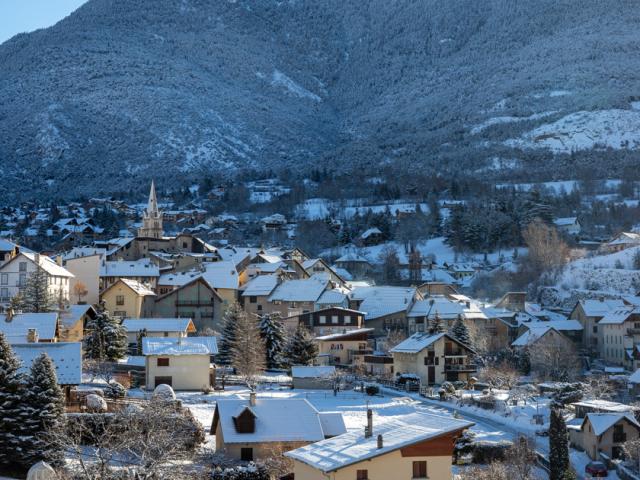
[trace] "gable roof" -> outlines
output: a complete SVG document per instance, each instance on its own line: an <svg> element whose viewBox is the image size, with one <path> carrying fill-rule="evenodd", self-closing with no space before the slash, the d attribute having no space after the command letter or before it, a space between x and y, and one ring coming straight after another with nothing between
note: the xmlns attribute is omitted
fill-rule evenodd
<svg viewBox="0 0 640 480"><path fill-rule="evenodd" d="M626 306L617 308L606 313L600 321L599 324L605 325L610 324L621 324L625 322L632 314L636 313L640 313L640 308L632 306Z"/></svg>
<svg viewBox="0 0 640 480"><path fill-rule="evenodd" d="M191 319L187 318L128 318L123 321L122 326L129 332L137 332L141 330L146 330L149 332L182 332L184 333L197 331Z"/></svg>
<svg viewBox="0 0 640 480"><path fill-rule="evenodd" d="M581 305L585 315L592 317L602 317L606 314L611 311L625 306L624 300L618 299L606 299L600 300L589 299L585 300L582 300L578 303Z"/></svg>
<svg viewBox="0 0 640 480"><path fill-rule="evenodd" d="M556 320L550 321L536 320L538 321L524 322L521 325L530 329L533 328L542 328L547 327L552 328L558 331L582 331L583 327L581 323L577 320Z"/></svg>
<svg viewBox="0 0 640 480"><path fill-rule="evenodd" d="M217 262L207 262L203 264L205 271L201 273L202 278L214 288L231 289L237 289L239 285L239 276L234 263L230 261L219 261Z"/></svg>
<svg viewBox="0 0 640 480"><path fill-rule="evenodd" d="M530 328L512 342L510 346L526 346L534 344L536 342L550 331L554 329L552 327L544 326Z"/></svg>
<svg viewBox="0 0 640 480"><path fill-rule="evenodd" d="M142 344L143 355L157 355L170 356L193 355L216 355L218 352L217 341L216 337L211 336L207 337L184 337L180 338L152 337L143 337Z"/></svg>
<svg viewBox="0 0 640 480"><path fill-rule="evenodd" d="M587 413L582 424L582 428L587 420L591 423L594 435L598 436L601 435L611 428L621 420L626 419L640 431L640 425L631 413L626 412L624 413Z"/></svg>
<svg viewBox="0 0 640 480"><path fill-rule="evenodd" d="M3 265L3 268L9 264L23 257L35 264L39 265L46 273L52 276L72 278L75 276L63 267L59 265L48 256L31 252L22 251L21 253L13 258ZM39 258L38 262L35 261Z"/></svg>
<svg viewBox="0 0 640 480"><path fill-rule="evenodd" d="M285 453L286 456L306 464L316 469L326 473L340 469L399 449L414 444L471 427L475 423L455 418L417 412L412 414L401 416L395 416L373 427L373 436L365 438L361 429L356 430L325 440L320 441ZM383 436L383 447L378 449L377 438L379 434Z"/></svg>
<svg viewBox="0 0 640 480"><path fill-rule="evenodd" d="M72 304L74 305L69 305L69 307L60 313L59 319L61 324L66 327L71 327L77 323L84 315L89 314L91 318L94 318L97 312L93 306L89 304Z"/></svg>
<svg viewBox="0 0 640 480"><path fill-rule="evenodd" d="M325 435L340 433L345 431L334 418L327 418L321 419L322 414L305 399L297 398L265 398L257 397L254 405L250 405L249 401L244 399L221 399L217 401L212 427L214 433L219 422L226 443L286 442L297 441L314 442L325 439ZM251 433L238 433L232 419L248 407L255 417L255 431ZM329 426L330 433L324 431L323 424Z"/></svg>
<svg viewBox="0 0 640 480"><path fill-rule="evenodd" d="M58 312L47 312L45 313L29 313L15 314L11 321L7 322L7 314L0 314L0 332L4 333L10 343L21 343L27 341L27 334L30 329L35 329L40 340L54 340L58 332Z"/></svg>
<svg viewBox="0 0 640 480"><path fill-rule="evenodd" d="M55 365L58 384L63 385L80 385L82 378L81 342L55 342L53 343L27 343L13 344L12 349L22 362L21 373L28 373L32 363L40 354L45 353L49 356Z"/></svg>
<svg viewBox="0 0 640 480"><path fill-rule="evenodd" d="M360 287L354 289L349 295L352 300L363 300L358 309L367 313L364 321L407 310L410 308L416 292L415 288L384 286Z"/></svg>
<svg viewBox="0 0 640 480"><path fill-rule="evenodd" d="M265 296L271 294L278 284L278 275L258 275L245 284L243 288L242 296Z"/></svg>
<svg viewBox="0 0 640 480"><path fill-rule="evenodd" d="M115 282L110 285L103 291L101 295L103 295L108 291L116 286L121 282L130 289L137 295L142 296L154 296L157 294L146 285L138 281L129 278L121 277Z"/></svg>
<svg viewBox="0 0 640 480"><path fill-rule="evenodd" d="M446 333L429 334L427 333L416 333L400 343L390 350L391 353L418 353L440 339L446 336L453 340L454 339Z"/></svg>
<svg viewBox="0 0 640 480"><path fill-rule="evenodd" d="M219 293L207 282L200 276L194 278L188 282L173 289L164 294L157 297L155 301L158 302L164 299L173 295L177 295L181 293L185 289L190 287L195 284L200 283L206 288L210 290L218 300L223 301Z"/></svg>
<svg viewBox="0 0 640 480"><path fill-rule="evenodd" d="M269 298L269 301L285 301L316 302L329 285L327 281L312 276L308 279L292 280L288 280L281 283L273 292Z"/></svg>

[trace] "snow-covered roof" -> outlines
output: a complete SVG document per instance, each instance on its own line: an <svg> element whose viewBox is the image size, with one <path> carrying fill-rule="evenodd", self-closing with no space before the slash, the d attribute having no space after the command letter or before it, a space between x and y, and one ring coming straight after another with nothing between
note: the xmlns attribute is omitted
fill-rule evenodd
<svg viewBox="0 0 640 480"><path fill-rule="evenodd" d="M103 261L101 265L99 275L102 277L160 277L159 267L147 258L134 261L115 260L117 261Z"/></svg>
<svg viewBox="0 0 640 480"><path fill-rule="evenodd" d="M352 274L345 269L334 265L332 267L333 271L343 279L346 281L349 281L353 279L353 278Z"/></svg>
<svg viewBox="0 0 640 480"><path fill-rule="evenodd" d="M70 278L75 276L63 267L59 265L49 257L45 255L39 255L35 253L31 252L24 252L24 250L21 254L35 264L36 262L36 258L39 258L39 266L47 273L52 276L62 277L66 277ZM19 259L21 255L19 255L13 259Z"/></svg>
<svg viewBox="0 0 640 480"><path fill-rule="evenodd" d="M576 407L582 407L591 409L598 410L610 413L618 413L634 411L635 407L626 404L600 399L588 399L577 402L570 404Z"/></svg>
<svg viewBox="0 0 640 480"><path fill-rule="evenodd" d="M231 261L221 261L217 262L207 262L203 264L205 270L201 275L204 280L214 289L237 289L239 285L239 276L235 264Z"/></svg>
<svg viewBox="0 0 640 480"><path fill-rule="evenodd" d="M326 417L321 420L322 414L305 399L297 398L263 398L257 397L254 406L246 399L221 399L217 401L214 422L219 420L225 443L287 442L315 442L324 439L326 435L344 432L335 418ZM255 428L253 433L238 433L235 427L235 418L246 409L250 409L255 418ZM327 425L331 432L324 432L323 424Z"/></svg>
<svg viewBox="0 0 640 480"><path fill-rule="evenodd" d="M243 291L242 296L263 296L271 294L278 284L278 275L258 275L243 286Z"/></svg>
<svg viewBox="0 0 640 480"><path fill-rule="evenodd" d="M158 285L180 287L185 285L195 279L199 277L202 273L201 271L189 270L190 271L174 272L166 273L161 275L158 279Z"/></svg>
<svg viewBox="0 0 640 480"><path fill-rule="evenodd" d="M577 217L562 217L554 220L554 224L558 226L570 226L576 224L577 220Z"/></svg>
<svg viewBox="0 0 640 480"><path fill-rule="evenodd" d="M640 244L640 234L629 232L622 232L616 236L610 241L606 244L610 246L620 245L635 244Z"/></svg>
<svg viewBox="0 0 640 480"><path fill-rule="evenodd" d="M6 252L11 251L18 245L6 239L0 238L0 251Z"/></svg>
<svg viewBox="0 0 640 480"><path fill-rule="evenodd" d="M343 291L339 289L332 289L330 290L325 290L317 301L316 303L321 304L330 304L332 305L337 304L341 304L347 301L347 294Z"/></svg>
<svg viewBox="0 0 640 480"><path fill-rule="evenodd" d="M610 311L626 306L622 299L604 299L600 300L588 299L586 300L581 300L580 303L585 314L586 315L592 317L602 317Z"/></svg>
<svg viewBox="0 0 640 480"><path fill-rule="evenodd" d="M633 374L629 376L628 382L631 383L639 384L640 382L640 369L637 369Z"/></svg>
<svg viewBox="0 0 640 480"><path fill-rule="evenodd" d="M129 318L124 320L122 324L125 329L130 332L137 332L145 329L149 332L184 332L195 331L195 327L191 319L187 318Z"/></svg>
<svg viewBox="0 0 640 480"><path fill-rule="evenodd" d="M49 341L54 340L57 332L58 317L58 313L54 312L48 312L44 313L26 313L13 315L12 321L7 321L7 314L0 314L0 332L4 333L10 343L19 343L26 342L29 329L35 329L40 340L45 340Z"/></svg>
<svg viewBox="0 0 640 480"><path fill-rule="evenodd" d="M343 417L340 412L319 412L319 416L321 424L322 429L325 437L331 437L343 434L347 431Z"/></svg>
<svg viewBox="0 0 640 480"><path fill-rule="evenodd" d="M632 306L625 306L623 307L617 308L606 313L602 319L600 320L599 324L603 325L610 324L621 324L625 322L632 314L636 314L640 313L640 308Z"/></svg>
<svg viewBox="0 0 640 480"><path fill-rule="evenodd" d="M468 421L455 418L418 412L401 416L395 416L379 424L374 423L372 436L366 438L362 429L354 430L335 437L305 446L285 453L289 457L326 473L340 469L399 449L411 445L446 434L471 427L473 423ZM377 438L379 434L383 436L383 447L378 449Z"/></svg>
<svg viewBox="0 0 640 480"><path fill-rule="evenodd" d="M79 385L82 380L81 342L53 342L51 343L28 343L12 344L12 349L22 362L21 373L27 373L30 368L32 363L40 354L45 353L49 356L55 365L58 383L62 385Z"/></svg>
<svg viewBox="0 0 640 480"><path fill-rule="evenodd" d="M588 420L591 424L594 434L598 436L603 434L621 420L626 419L640 430L640 425L634 417L632 413L588 413L585 418L583 424Z"/></svg>
<svg viewBox="0 0 640 480"><path fill-rule="evenodd" d="M416 292L415 288L384 286L374 287L360 287L356 288L351 292L350 297L354 300L362 300L359 310L366 312L366 320L374 319L383 316L409 309Z"/></svg>
<svg viewBox="0 0 640 480"><path fill-rule="evenodd" d="M579 321L575 320L559 320L557 321L534 321L530 322L522 323L522 325L530 329L541 328L552 328L558 331L583 331L583 326Z"/></svg>
<svg viewBox="0 0 640 480"><path fill-rule="evenodd" d="M281 283L273 292L269 298L269 301L310 302L316 302L325 290L327 288L328 282L313 276L307 279L288 280Z"/></svg>
<svg viewBox="0 0 640 480"><path fill-rule="evenodd" d="M514 341L512 342L511 346L518 347L522 347L530 345L534 343L554 328L552 328L547 326L531 327L521 335Z"/></svg>
<svg viewBox="0 0 640 480"><path fill-rule="evenodd" d="M170 356L193 355L214 355L218 353L217 341L216 337L210 336L206 337L184 337L178 338L156 337L143 337L142 344L143 355L157 355Z"/></svg>
<svg viewBox="0 0 640 480"><path fill-rule="evenodd" d="M431 298L416 301L408 313L408 317L423 317L428 315L431 319L437 314L440 318L447 319L454 319L461 315L465 318L480 318L484 319L488 318L477 303L469 300L468 305L464 300L456 301L452 300L446 297L431 297Z"/></svg>
<svg viewBox="0 0 640 480"><path fill-rule="evenodd" d="M335 374L335 366L292 366L291 369L293 378L325 378L330 377Z"/></svg>
<svg viewBox="0 0 640 480"><path fill-rule="evenodd" d="M67 327L70 327L76 324L89 310L95 308L91 305L87 304L75 304L73 305L69 305L64 311L60 313L59 319L61 324Z"/></svg>
<svg viewBox="0 0 640 480"><path fill-rule="evenodd" d="M315 341L322 341L343 340L347 340L351 337L358 337L362 335L367 335L376 329L370 328L360 328L356 329L347 330L343 332L339 333L334 333L326 335L315 337Z"/></svg>
<svg viewBox="0 0 640 480"><path fill-rule="evenodd" d="M336 260L335 262L346 263L354 262L363 263L369 263L369 262L365 257L361 256L354 252L347 252Z"/></svg>
<svg viewBox="0 0 640 480"><path fill-rule="evenodd" d="M119 281L121 281L138 295L143 296L156 296L155 292L148 286L138 281L132 279L126 278L120 278ZM111 284L116 286L117 283Z"/></svg>
<svg viewBox="0 0 640 480"><path fill-rule="evenodd" d="M363 232L360 237L363 239L366 239L373 235L380 235L382 234L381 230L376 227L375 227L367 229L365 232Z"/></svg>
<svg viewBox="0 0 640 480"><path fill-rule="evenodd" d="M431 334L425 333L416 333L411 336L394 347L390 352L395 353L418 353L443 337L448 336L446 333Z"/></svg>

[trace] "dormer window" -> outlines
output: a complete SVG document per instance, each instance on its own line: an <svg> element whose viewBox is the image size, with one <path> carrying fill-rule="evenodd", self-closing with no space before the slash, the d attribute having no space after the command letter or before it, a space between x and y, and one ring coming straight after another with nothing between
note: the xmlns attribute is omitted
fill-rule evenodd
<svg viewBox="0 0 640 480"><path fill-rule="evenodd" d="M239 415L233 417L234 424L236 429L237 433L255 433L255 415L249 408L245 408Z"/></svg>

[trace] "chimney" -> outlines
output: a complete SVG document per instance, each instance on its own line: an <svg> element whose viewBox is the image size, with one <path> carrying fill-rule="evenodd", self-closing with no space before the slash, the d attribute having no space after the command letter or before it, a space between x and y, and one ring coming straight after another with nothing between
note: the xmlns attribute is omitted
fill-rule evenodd
<svg viewBox="0 0 640 480"><path fill-rule="evenodd" d="M378 434L377 439L377 447L378 449L382 449L383 447L383 436L382 434Z"/></svg>
<svg viewBox="0 0 640 480"><path fill-rule="evenodd" d="M471 305L470 301L466 301L465 304L466 302L466 307L469 308L471 307Z"/></svg>
<svg viewBox="0 0 640 480"><path fill-rule="evenodd" d="M373 433L372 416L372 411L371 409L367 409L367 425L365 428L365 438L369 438L371 437Z"/></svg>
<svg viewBox="0 0 640 480"><path fill-rule="evenodd" d="M252 391L251 393L250 391L249 400L250 406L254 406L256 405L257 397L256 392Z"/></svg>
<svg viewBox="0 0 640 480"><path fill-rule="evenodd" d="M39 337L37 331L37 329L33 328L29 328L27 334L27 342L30 343L38 343Z"/></svg>
<svg viewBox="0 0 640 480"><path fill-rule="evenodd" d="M35 253L34 256L34 262L38 267L40 264L40 255L39 253Z"/></svg>
<svg viewBox="0 0 640 480"><path fill-rule="evenodd" d="M598 300L601 302L604 302L604 296L600 295L602 296L599 296Z"/></svg>
<svg viewBox="0 0 640 480"><path fill-rule="evenodd" d="M13 308L9 307L6 312L5 319L6 322L9 323L13 320L14 315L14 311Z"/></svg>

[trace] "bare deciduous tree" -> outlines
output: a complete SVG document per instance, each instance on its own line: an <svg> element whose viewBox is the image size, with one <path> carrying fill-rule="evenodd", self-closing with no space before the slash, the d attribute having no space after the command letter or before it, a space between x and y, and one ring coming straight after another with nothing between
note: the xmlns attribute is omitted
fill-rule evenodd
<svg viewBox="0 0 640 480"><path fill-rule="evenodd" d="M581 364L576 348L568 341L559 341L552 337L546 338L548 335L533 344L528 349L532 373L537 374L540 378L556 381L571 381L575 380L579 373Z"/></svg>
<svg viewBox="0 0 640 480"><path fill-rule="evenodd" d="M266 367L266 357L265 342L261 335L257 320L243 312L236 318L235 331L235 341L231 349L231 362L237 374L242 377L250 388L255 388L258 376L263 373Z"/></svg>
<svg viewBox="0 0 640 480"><path fill-rule="evenodd" d="M567 245L560 237L556 229L548 225L539 219L536 219L529 224L523 232L523 237L528 248L528 260L532 268L537 271L541 272L553 270L565 264L569 257L569 250Z"/></svg>
<svg viewBox="0 0 640 480"><path fill-rule="evenodd" d="M74 285L73 289L73 293L77 298L79 304L82 303L82 298L89 294L88 290L86 286L83 282L79 281Z"/></svg>
<svg viewBox="0 0 640 480"><path fill-rule="evenodd" d="M505 389L509 390L515 386L520 376L520 372L512 365L505 361L500 362L500 363L489 365L481 370L480 375L481 380L489 384L491 387Z"/></svg>

